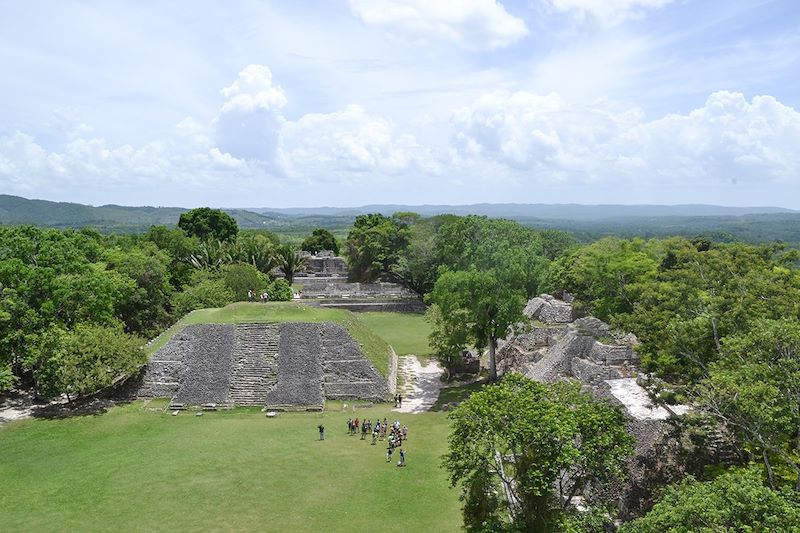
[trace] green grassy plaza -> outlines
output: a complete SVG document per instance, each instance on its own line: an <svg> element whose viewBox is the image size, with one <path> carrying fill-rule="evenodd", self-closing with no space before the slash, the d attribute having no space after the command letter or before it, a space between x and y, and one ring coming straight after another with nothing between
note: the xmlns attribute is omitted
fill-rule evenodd
<svg viewBox="0 0 800 533"><path fill-rule="evenodd" d="M323 413L282 413L271 419L255 408L206 413L202 417L189 410L174 417L164 410L167 401L154 400L115 407L103 414L55 420L31 419L9 423L0 429L0 481L6 489L0 493L0 531L391 531L456 531L460 529L460 504L457 490L450 488L440 463L447 446L448 424L445 413L433 412L410 415L391 412L390 404L358 409L329 401ZM388 343L400 353L427 353L428 325L421 316L392 313L360 314L288 303L236 304L220 309L205 309L188 314L147 349L153 353L186 324L205 323L332 321L347 327L382 373L388 370ZM386 463L386 441L374 445L346 433L346 420L353 417L398 419L409 427L406 468L397 467L398 454ZM318 441L318 424L326 425L326 441Z"/></svg>
<svg viewBox="0 0 800 533"><path fill-rule="evenodd" d="M451 489L439 464L446 447L448 424L444 413L393 414L388 405L354 411L329 403L324 413L281 413L271 420L259 411L242 409L207 413L200 417L189 411L174 417L162 411L151 411L141 401L99 415L57 420L28 420L11 423L0 430L0 480L5 488L0 495L0 531L393 531L457 531L460 527L460 505L456 489ZM369 441L345 434L347 417L398 419L409 427L406 468L396 467L397 455L387 464L385 441L373 447ZM326 428L326 441L319 441L317 427L321 422Z"/></svg>

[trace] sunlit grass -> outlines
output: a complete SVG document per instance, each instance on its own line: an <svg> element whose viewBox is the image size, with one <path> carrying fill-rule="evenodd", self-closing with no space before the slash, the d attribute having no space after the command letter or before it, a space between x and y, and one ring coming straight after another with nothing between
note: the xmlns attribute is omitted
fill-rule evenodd
<svg viewBox="0 0 800 533"><path fill-rule="evenodd" d="M333 402L325 413L282 413L270 420L256 409L205 413L201 418L188 411L174 417L167 413L147 411L139 402L99 415L60 420L31 420L11 423L0 430L0 484L0 531L347 531L457 531L461 527L457 491L450 489L440 462L446 447L448 424L443 412L405 415L399 420L410 427L406 468L385 461L385 444L377 446L345 434L347 416L394 419L397 415L384 406L353 411ZM326 425L326 441L318 441L317 425Z"/></svg>

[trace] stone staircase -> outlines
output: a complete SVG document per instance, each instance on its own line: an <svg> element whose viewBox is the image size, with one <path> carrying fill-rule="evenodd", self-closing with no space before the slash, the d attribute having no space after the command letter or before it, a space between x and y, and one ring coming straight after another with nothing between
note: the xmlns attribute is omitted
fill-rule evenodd
<svg viewBox="0 0 800 533"><path fill-rule="evenodd" d="M238 324L236 328L234 345L231 364L231 380L229 402L237 406L264 406L267 401L267 393L277 384L277 361L279 338L279 325L271 324Z"/></svg>

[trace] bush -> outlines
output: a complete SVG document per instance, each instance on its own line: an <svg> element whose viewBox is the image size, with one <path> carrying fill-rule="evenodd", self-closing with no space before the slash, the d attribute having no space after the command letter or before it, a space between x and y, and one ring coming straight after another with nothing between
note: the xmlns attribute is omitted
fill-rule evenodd
<svg viewBox="0 0 800 533"><path fill-rule="evenodd" d="M232 293L234 301L244 301L248 300L248 291L252 289L257 292L268 286L268 277L260 272L257 268L249 264L240 263L226 266L222 278Z"/></svg>
<svg viewBox="0 0 800 533"><path fill-rule="evenodd" d="M173 298L173 303L177 316L182 316L194 310L199 309L213 307L222 307L234 301L234 294L222 279L206 279L193 286L186 287L183 292L177 293Z"/></svg>
<svg viewBox="0 0 800 533"><path fill-rule="evenodd" d="M266 290L271 301L291 301L293 294L291 287L287 281L282 278L278 278L269 285Z"/></svg>

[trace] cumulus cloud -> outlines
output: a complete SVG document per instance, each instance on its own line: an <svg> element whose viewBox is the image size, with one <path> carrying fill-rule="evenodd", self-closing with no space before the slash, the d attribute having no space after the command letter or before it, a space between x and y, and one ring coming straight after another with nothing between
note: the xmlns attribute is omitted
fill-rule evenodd
<svg viewBox="0 0 800 533"><path fill-rule="evenodd" d="M627 19L639 17L648 10L662 7L673 2L673 0L547 0L554 9L573 13L583 18L590 18L608 26L619 24Z"/></svg>
<svg viewBox="0 0 800 533"><path fill-rule="evenodd" d="M232 183L257 191L268 182L274 187L288 181L320 182L333 180L362 184L406 172L435 173L438 169L430 150L418 144L413 135L397 132L391 122L356 105L331 113L311 113L289 122L280 112L288 101L282 89L273 84L270 69L261 65L251 65L240 72L236 80L220 92L225 99L215 119L206 125L188 116L179 122L164 138L135 147L130 145L113 146L102 137L92 135L89 127L70 128L68 139L58 148L46 148L47 144L21 131L0 137L0 182L8 192L26 193L49 188L53 194L73 189L152 188L183 187L187 190L223 188Z"/></svg>
<svg viewBox="0 0 800 533"><path fill-rule="evenodd" d="M256 160L271 166L272 171L279 174L283 172L283 163L280 156L281 146L281 138L280 131L285 121L281 111L288 101L282 88L273 84L271 71L267 66L251 64L241 71L235 81L220 92L226 99L215 122L216 141L218 148L234 157Z"/></svg>
<svg viewBox="0 0 800 533"><path fill-rule="evenodd" d="M374 179L377 174L395 174L408 171L412 169L433 172L437 170L436 163L428 150L419 145L413 136L406 134L397 134L390 122L383 118L368 114L360 105L350 105L343 110L327 114L306 114L297 121L287 123L284 132L287 159L291 162L293 174L318 179L340 178L343 173L369 173L368 179Z"/></svg>
<svg viewBox="0 0 800 533"><path fill-rule="evenodd" d="M462 166L487 161L501 164L523 175L546 181L611 182L626 180L681 184L702 182L711 183L738 181L786 182L800 177L800 156L795 148L800 142L800 113L769 96L758 96L749 101L740 93L722 91L711 94L703 106L686 114L675 114L647 122L639 109L602 101L589 106L574 105L555 94L543 96L525 92L501 91L484 96L453 114L455 162Z"/></svg>
<svg viewBox="0 0 800 533"><path fill-rule="evenodd" d="M413 40L426 41L447 40L468 49L494 49L507 46L523 38L529 33L523 20L508 13L500 2L491 0L350 0L350 8L364 23L381 28L392 34Z"/></svg>

